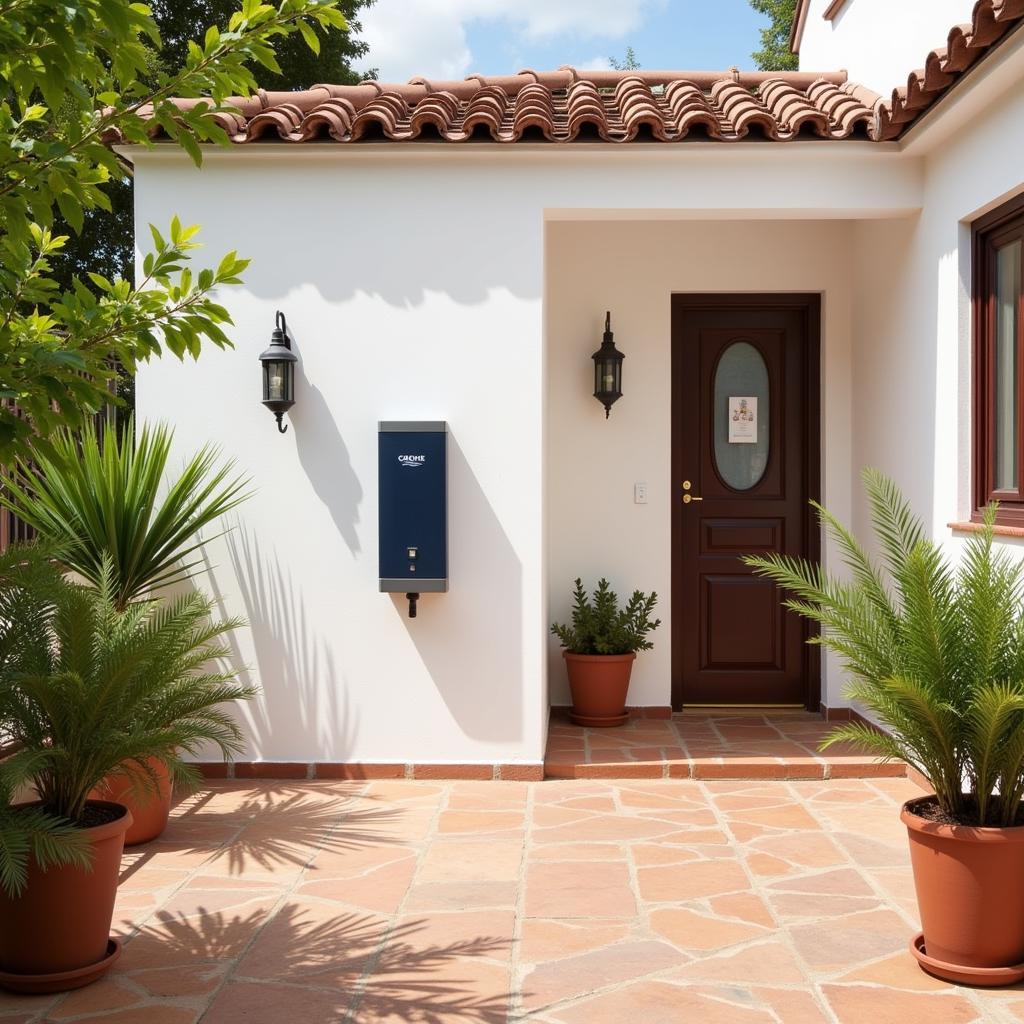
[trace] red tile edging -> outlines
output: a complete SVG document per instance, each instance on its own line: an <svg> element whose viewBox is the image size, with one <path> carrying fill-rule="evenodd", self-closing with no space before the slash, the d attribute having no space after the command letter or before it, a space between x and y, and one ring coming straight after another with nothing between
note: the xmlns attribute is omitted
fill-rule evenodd
<svg viewBox="0 0 1024 1024"><path fill-rule="evenodd" d="M679 715L678 736L671 729L662 736L649 724L635 718L621 727L606 731L573 727L567 719L553 714L545 767L546 778L561 779L812 780L905 777L907 769L903 762L883 763L873 757L832 750L817 752L817 741L829 730L825 722L859 721L876 728L854 709L830 709L823 706L821 716L805 713L808 721L821 723L821 733L808 741L799 731L782 743L786 751L773 752L771 742L763 749L731 750L736 741L756 746L764 737L743 736L745 730L764 728L756 723L763 713L746 709L716 709L710 717L732 737L719 737L723 747L721 752L703 738L685 736L687 728L704 720L704 714ZM778 713L779 722L791 721L794 714ZM646 737L638 743L627 738L638 733ZM771 724L774 713L764 713L765 725Z"/></svg>
<svg viewBox="0 0 1024 1024"><path fill-rule="evenodd" d="M545 777L549 779L689 779L705 781L778 780L798 781L802 780L819 781L866 778L901 778L907 776L907 766L902 763L870 763L862 761L851 763L809 759L730 758L692 758L674 761L633 762L627 761L594 763L549 761L545 767Z"/></svg>
<svg viewBox="0 0 1024 1024"><path fill-rule="evenodd" d="M226 765L220 762L204 762L196 765L205 779L268 780L339 780L352 781L386 779L399 779L525 781L541 781L544 776L543 764L424 764L420 763L288 762L241 761Z"/></svg>

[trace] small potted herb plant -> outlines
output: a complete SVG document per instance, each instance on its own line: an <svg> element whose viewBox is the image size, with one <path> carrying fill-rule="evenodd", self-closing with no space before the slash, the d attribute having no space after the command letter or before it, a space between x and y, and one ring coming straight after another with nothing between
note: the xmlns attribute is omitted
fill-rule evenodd
<svg viewBox="0 0 1024 1024"><path fill-rule="evenodd" d="M968 986L1010 985L1024 980L1024 610L1024 563L993 545L994 506L986 511L983 529L972 536L954 563L929 536L893 483L875 470L863 474L880 556L875 562L844 526L823 508L817 510L849 570L840 578L829 577L818 565L774 555L746 558L747 563L789 592L788 606L821 626L816 641L840 654L852 680L847 694L873 714L883 729L856 722L839 726L825 742L850 741L887 759L901 759L922 773L935 793L905 802L900 816L908 831L912 866L923 931L911 939L910 950L926 972Z"/></svg>
<svg viewBox="0 0 1024 1024"><path fill-rule="evenodd" d="M626 701L633 663L638 651L651 649L653 644L646 638L661 622L650 618L657 601L657 595L634 591L624 608L620 608L618 598L605 578L600 579L591 599L576 578L571 625L553 624L551 628L563 648L573 703L570 719L576 724L583 726L609 727L621 725L627 720Z"/></svg>

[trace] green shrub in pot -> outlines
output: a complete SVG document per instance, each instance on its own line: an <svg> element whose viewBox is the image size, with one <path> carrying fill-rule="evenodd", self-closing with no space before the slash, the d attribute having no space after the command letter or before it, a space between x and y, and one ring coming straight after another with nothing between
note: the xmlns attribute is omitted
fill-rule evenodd
<svg viewBox="0 0 1024 1024"><path fill-rule="evenodd" d="M747 563L787 591L787 606L821 627L813 641L838 653L849 675L848 695L874 717L883 728L856 721L837 726L825 743L851 742L886 759L902 759L926 778L935 795L907 802L901 815L909 831L923 931L912 946L923 968L948 979L973 984L1012 984L1004 969L1024 961L1024 617L1024 564L1018 554L995 545L993 507L956 556L930 537L893 482L875 470L866 470L863 477L879 556L873 559L847 528L820 505L817 513L847 568L843 576L829 575L817 564L773 554L746 558Z"/></svg>
<svg viewBox="0 0 1024 1024"><path fill-rule="evenodd" d="M239 623L210 621L211 601L195 591L173 599L137 602L120 611L109 560L94 587L68 580L41 552L30 547L0 555L0 730L18 749L0 764L0 986L29 988L52 975L93 966L109 957L108 938L123 836L131 815L120 805L89 799L93 789L126 762L159 761L176 780L187 785L198 782L197 768L181 759L211 742L228 758L241 747L240 730L221 705L253 695L219 662L229 654L223 638ZM38 794L35 804L13 804L15 794L28 788Z"/></svg>
<svg viewBox="0 0 1024 1024"><path fill-rule="evenodd" d="M572 616L570 624L553 623L551 630L562 644L573 702L570 718L576 724L595 727L611 727L623 724L627 720L626 703L632 667L637 652L651 649L653 645L647 635L660 625L660 620L652 620L651 615L657 602L657 594L635 591L623 607L606 579L601 578L591 598L578 577L575 581Z"/></svg>
<svg viewBox="0 0 1024 1024"><path fill-rule="evenodd" d="M200 532L218 521L247 497L247 480L233 473L232 462L220 460L216 449L208 445L186 459L178 472L170 472L173 432L164 425L144 426L137 433L131 421L121 434L111 428L99 434L91 421L83 431L57 430L29 463L20 461L5 483L0 502L30 525L67 567L95 586L107 565L114 602L119 611L170 586L186 583L202 566ZM144 762L128 761L94 793L129 806L134 821L125 838L126 846L150 841L163 831L171 809L172 781L159 758Z"/></svg>

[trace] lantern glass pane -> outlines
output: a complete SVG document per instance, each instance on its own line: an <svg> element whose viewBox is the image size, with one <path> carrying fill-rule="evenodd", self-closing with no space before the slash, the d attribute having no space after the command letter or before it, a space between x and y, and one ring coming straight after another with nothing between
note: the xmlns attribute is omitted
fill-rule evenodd
<svg viewBox="0 0 1024 1024"><path fill-rule="evenodd" d="M601 362L601 367L602 373L600 390L607 394L616 392L618 389L618 378L616 361L613 359L606 359Z"/></svg>
<svg viewBox="0 0 1024 1024"><path fill-rule="evenodd" d="M266 364L265 391L266 399L272 401L284 401L288 400L290 369L290 363L271 361Z"/></svg>

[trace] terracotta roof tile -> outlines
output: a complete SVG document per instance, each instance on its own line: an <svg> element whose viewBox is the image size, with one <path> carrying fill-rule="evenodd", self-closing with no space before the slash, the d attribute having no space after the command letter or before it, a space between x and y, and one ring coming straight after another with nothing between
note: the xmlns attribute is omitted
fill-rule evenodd
<svg viewBox="0 0 1024 1024"><path fill-rule="evenodd" d="M976 0L970 24L954 26L949 33L946 47L934 49L927 54L923 68L911 72L905 85L893 90L891 98L879 104L876 137L881 141L896 139L907 130L915 120L958 81L960 77L1024 22L1024 0Z"/></svg>
<svg viewBox="0 0 1024 1024"><path fill-rule="evenodd" d="M819 74L804 72L723 72L578 70L572 67L540 72L526 69L510 76L471 75L459 81L434 81L419 77L404 83L365 82L355 85L319 85L298 92L258 92L255 96L230 100L229 108L211 115L235 144L269 141L357 143L361 141L497 142L546 141L553 143L712 140L719 141L865 138L881 142L896 139L969 69L1024 22L1024 0L976 0L970 24L953 27L944 48L931 51L920 68L885 101L863 86L846 82L846 72ZM183 109L194 107L198 99L174 100ZM158 138L163 131L154 120L151 133Z"/></svg>
<svg viewBox="0 0 1024 1024"><path fill-rule="evenodd" d="M523 141L679 142L687 139L727 141L755 138L784 141L796 138L838 139L853 136L870 137L874 129L876 96L845 84L845 73L818 75L802 72L579 71L568 67L539 73L528 69L509 76L472 75L461 81L433 81L418 77L400 85L368 81L355 86L319 85L299 92L258 92L254 97L232 100L229 109L211 115L235 144L264 141L307 142L322 140L351 143L367 140L513 143ZM184 109L194 106L197 100L174 100ZM153 136L159 138L162 129L153 121Z"/></svg>

